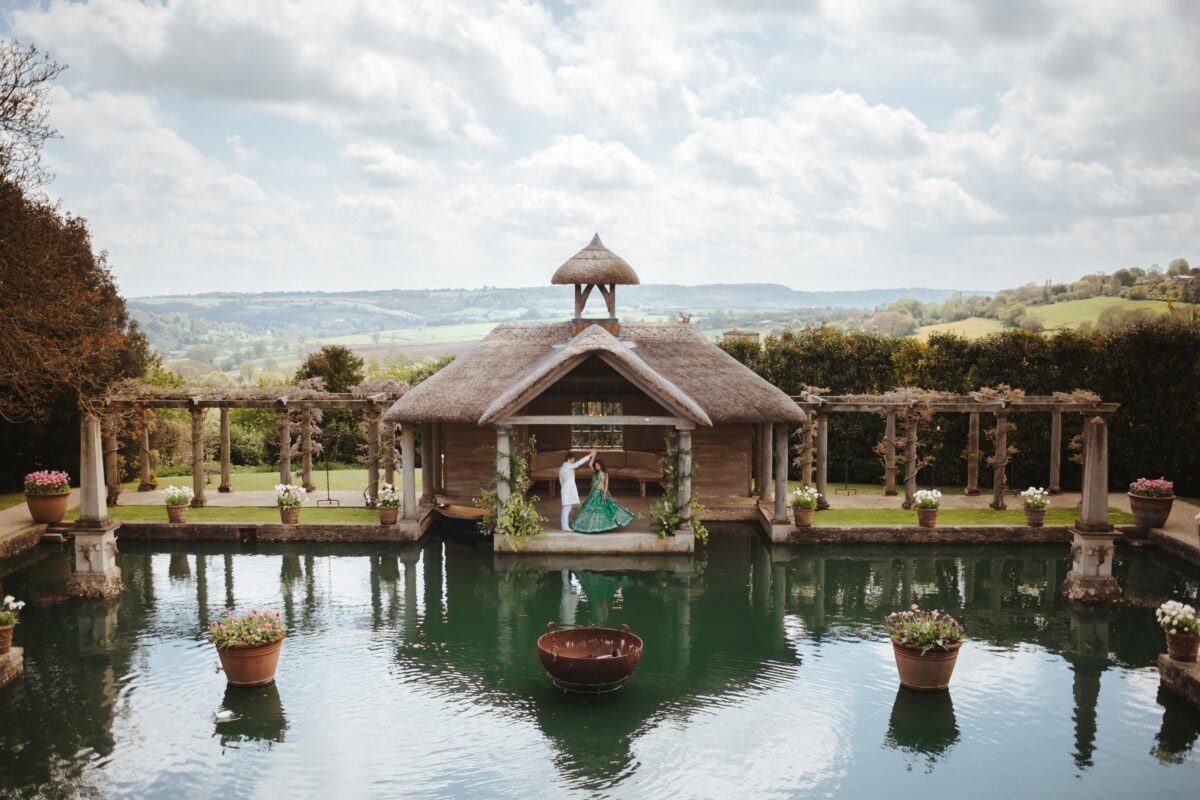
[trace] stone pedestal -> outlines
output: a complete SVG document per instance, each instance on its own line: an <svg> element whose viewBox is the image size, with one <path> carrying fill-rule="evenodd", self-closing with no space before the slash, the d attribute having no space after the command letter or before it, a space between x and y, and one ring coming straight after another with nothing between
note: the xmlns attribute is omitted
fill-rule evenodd
<svg viewBox="0 0 1200 800"><path fill-rule="evenodd" d="M1200 662L1182 662L1171 658L1165 653L1158 656L1158 667L1160 674L1161 685L1183 699L1195 709L1200 711Z"/></svg>
<svg viewBox="0 0 1200 800"><path fill-rule="evenodd" d="M23 655L24 649L20 647L12 647L6 654L0 654L0 687L4 687L22 676L24 671L23 662Z"/></svg>
<svg viewBox="0 0 1200 800"><path fill-rule="evenodd" d="M117 525L109 521L96 527L79 527L74 532L75 570L67 584L67 594L73 597L88 598L105 598L117 596L123 588L120 570L116 563L117 550L114 532Z"/></svg>
<svg viewBox="0 0 1200 800"><path fill-rule="evenodd" d="M1122 593L1117 581L1112 575L1112 561L1114 553L1114 533L1111 529L1104 531L1089 531L1073 529L1072 568L1068 573L1061 589L1068 600L1088 604L1104 604L1120 602Z"/></svg>

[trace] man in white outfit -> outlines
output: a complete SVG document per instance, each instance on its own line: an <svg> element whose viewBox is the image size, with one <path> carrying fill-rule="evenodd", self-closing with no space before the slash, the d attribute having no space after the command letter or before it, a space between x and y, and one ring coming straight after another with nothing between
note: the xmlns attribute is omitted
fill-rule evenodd
<svg viewBox="0 0 1200 800"><path fill-rule="evenodd" d="M596 454L595 448L579 461L572 461L570 450L565 455L563 464L560 468L558 480L559 480L562 507L561 516L561 530L570 532L570 516L572 507L580 503L575 477L575 470L579 467L587 465Z"/></svg>

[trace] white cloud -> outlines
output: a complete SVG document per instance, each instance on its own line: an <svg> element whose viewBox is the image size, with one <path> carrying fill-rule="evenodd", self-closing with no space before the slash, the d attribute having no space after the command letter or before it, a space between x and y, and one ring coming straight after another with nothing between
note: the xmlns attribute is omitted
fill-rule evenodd
<svg viewBox="0 0 1200 800"><path fill-rule="evenodd" d="M412 158L384 144L365 144L353 143L342 149L341 154L355 165L359 172L368 183L374 186L393 187L437 183L443 178L437 166L429 162Z"/></svg>

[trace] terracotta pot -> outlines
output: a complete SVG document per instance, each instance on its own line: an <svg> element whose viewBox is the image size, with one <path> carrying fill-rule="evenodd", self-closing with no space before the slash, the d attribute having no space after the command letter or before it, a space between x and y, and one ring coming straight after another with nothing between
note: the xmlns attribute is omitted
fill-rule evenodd
<svg viewBox="0 0 1200 800"><path fill-rule="evenodd" d="M793 508L796 527L811 527L813 520L815 509L809 509Z"/></svg>
<svg viewBox="0 0 1200 800"><path fill-rule="evenodd" d="M229 685L247 687L267 685L274 681L283 640L274 643L257 647L217 649L218 654Z"/></svg>
<svg viewBox="0 0 1200 800"><path fill-rule="evenodd" d="M913 691L939 691L947 688L955 666L961 643L955 644L948 650L931 650L922 656L921 649L898 643L892 640L893 648L901 685Z"/></svg>
<svg viewBox="0 0 1200 800"><path fill-rule="evenodd" d="M168 521L173 524L179 524L187 522L188 505L183 505L175 506L169 505L166 507L167 511Z"/></svg>
<svg viewBox="0 0 1200 800"><path fill-rule="evenodd" d="M1196 662L1200 651L1200 636L1194 634L1174 633L1166 632L1168 656L1174 660L1188 662Z"/></svg>
<svg viewBox="0 0 1200 800"><path fill-rule="evenodd" d="M282 524L293 525L300 523L299 522L300 507L282 507L279 509Z"/></svg>
<svg viewBox="0 0 1200 800"><path fill-rule="evenodd" d="M1150 498L1127 493L1135 525L1141 529L1161 528L1166 524L1175 496L1164 498Z"/></svg>
<svg viewBox="0 0 1200 800"><path fill-rule="evenodd" d="M6 654L11 648L13 635L15 624L0 625L0 654Z"/></svg>
<svg viewBox="0 0 1200 800"><path fill-rule="evenodd" d="M67 510L70 491L56 494L25 494L26 502L33 521L37 523L50 524L60 522L64 517Z"/></svg>
<svg viewBox="0 0 1200 800"><path fill-rule="evenodd" d="M924 509L918 508L917 513L919 526L925 528L932 528L936 527L937 517L939 509Z"/></svg>
<svg viewBox="0 0 1200 800"><path fill-rule="evenodd" d="M1025 509L1025 514L1027 527L1038 528L1043 527L1046 514L1046 509L1040 509L1036 510L1032 509Z"/></svg>
<svg viewBox="0 0 1200 800"><path fill-rule="evenodd" d="M397 507L382 507L378 508L380 525L395 525L398 519L400 509Z"/></svg>

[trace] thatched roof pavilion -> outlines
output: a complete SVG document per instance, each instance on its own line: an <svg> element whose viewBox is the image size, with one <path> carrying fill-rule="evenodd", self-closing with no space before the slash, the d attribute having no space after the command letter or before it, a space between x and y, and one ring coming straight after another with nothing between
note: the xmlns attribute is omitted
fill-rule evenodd
<svg viewBox="0 0 1200 800"><path fill-rule="evenodd" d="M642 491L656 482L644 472L658 472L657 459L664 453L663 430L677 431L679 449L689 462L680 473L689 473L693 454L698 467L697 494L709 497L766 497L774 466L781 516L785 509L788 423L801 424L806 416L794 400L738 362L688 323L621 323L616 316L615 285L640 282L630 265L603 245L598 237L554 273L553 284L574 283L576 290L575 317L569 322L503 324L496 327L478 346L405 394L388 411L384 420L408 428L420 424L426 448L425 499L431 501L435 493L455 497L472 496L497 473L497 464L487 452L492 443L500 456L499 472L506 475L510 431L536 434L539 452L549 454L589 447L603 448L606 462L627 467L613 476L638 477ZM599 285L610 312L607 318L585 319L583 313L589 291ZM774 442L779 442L775 459L769 454Z"/></svg>

